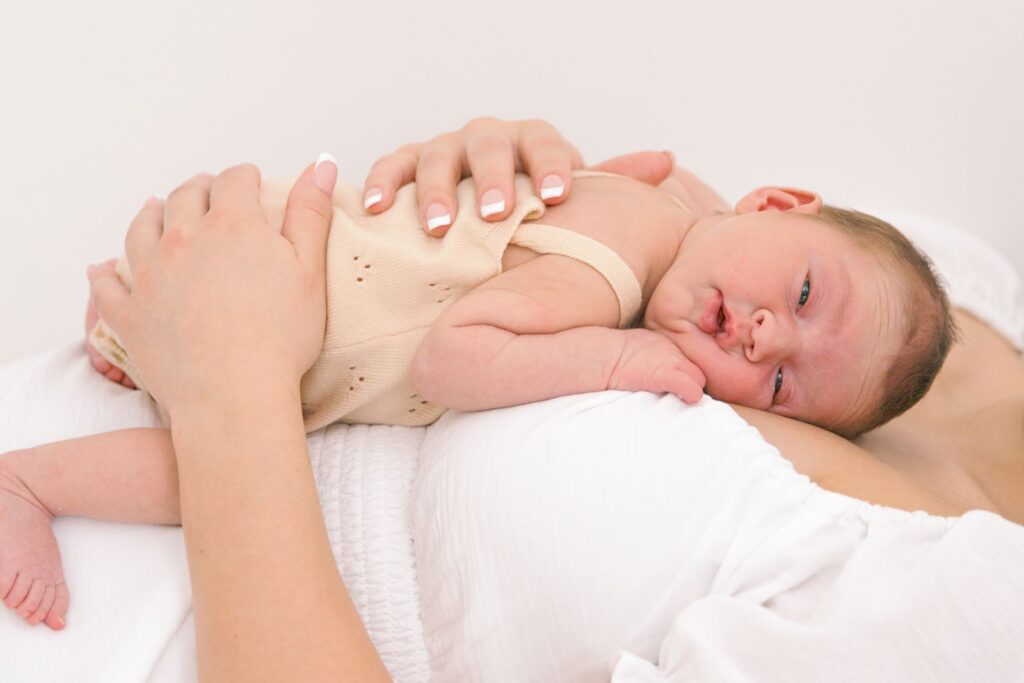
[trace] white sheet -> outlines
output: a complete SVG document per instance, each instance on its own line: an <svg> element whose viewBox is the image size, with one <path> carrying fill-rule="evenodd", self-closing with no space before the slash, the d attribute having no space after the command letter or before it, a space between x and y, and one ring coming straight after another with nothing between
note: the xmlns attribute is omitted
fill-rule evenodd
<svg viewBox="0 0 1024 683"><path fill-rule="evenodd" d="M428 431L413 499L424 625L436 681L607 681L614 670L613 681L732 681L1017 680L1024 671L1024 529L986 511L949 519L876 506L823 490L809 481L725 404L706 397L696 407L647 393L599 392L483 413L446 415Z"/></svg>

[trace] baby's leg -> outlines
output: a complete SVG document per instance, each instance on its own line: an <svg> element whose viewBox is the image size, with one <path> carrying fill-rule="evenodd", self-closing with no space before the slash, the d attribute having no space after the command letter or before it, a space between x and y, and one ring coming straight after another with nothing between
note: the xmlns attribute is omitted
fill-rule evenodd
<svg viewBox="0 0 1024 683"><path fill-rule="evenodd" d="M180 513L176 461L169 430L160 429L133 429L94 435L0 455L0 600L34 625L43 620L53 629L63 628L68 599L57 544L49 524L54 516L82 516L113 521L159 524L180 524Z"/></svg>

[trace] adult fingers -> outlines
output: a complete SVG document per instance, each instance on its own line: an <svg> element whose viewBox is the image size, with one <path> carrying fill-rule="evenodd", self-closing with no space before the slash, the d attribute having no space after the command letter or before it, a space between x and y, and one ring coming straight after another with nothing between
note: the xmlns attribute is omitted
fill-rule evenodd
<svg viewBox="0 0 1024 683"><path fill-rule="evenodd" d="M493 132L468 132L466 144L466 158L477 189L478 206L481 217L490 220L500 220L506 218L513 207L515 199L514 181L515 171L515 159L513 145L504 134Z"/></svg>
<svg viewBox="0 0 1024 683"><path fill-rule="evenodd" d="M434 236L443 236L457 216L456 186L461 178L463 170L463 161L462 148L453 135L445 134L434 139L423 150L415 174L417 199L421 220L428 233Z"/></svg>
<svg viewBox="0 0 1024 683"><path fill-rule="evenodd" d="M164 208L164 225L169 227L200 218L206 214L209 210L210 193L214 177L209 174L200 174L190 179L171 192L167 197Z"/></svg>
<svg viewBox="0 0 1024 683"><path fill-rule="evenodd" d="M652 151L642 151L619 156L600 163L592 167L593 169L632 177L648 184L656 186L665 180L673 170L674 162L669 153Z"/></svg>
<svg viewBox="0 0 1024 683"><path fill-rule="evenodd" d="M281 234L292 243L304 268L309 272L324 273L327 240L333 215L333 193L337 178L337 164L333 157L322 153L316 164L307 167L292 188L288 196Z"/></svg>
<svg viewBox="0 0 1024 683"><path fill-rule="evenodd" d="M414 181L422 144L417 143L402 146L392 153L380 159L372 166L365 182L363 199L364 207L370 214L377 214L391 207L396 191L401 187Z"/></svg>
<svg viewBox="0 0 1024 683"><path fill-rule="evenodd" d="M121 281L110 263L97 264L87 267L87 275L90 285L92 303L100 317L116 332L122 332L131 312L131 303L129 291Z"/></svg>
<svg viewBox="0 0 1024 683"><path fill-rule="evenodd" d="M571 189L573 169L583 167L582 158L577 150L563 138L555 128L543 120L531 120L522 123L517 142L520 161L523 168L532 178L536 195L550 205L558 204L567 197Z"/></svg>
<svg viewBox="0 0 1024 683"><path fill-rule="evenodd" d="M258 168L252 164L240 164L227 169L220 173L212 182L210 189L209 202L210 210L226 210L241 211L247 214L257 214L262 215L262 208L259 201L260 193L261 176Z"/></svg>
<svg viewBox="0 0 1024 683"><path fill-rule="evenodd" d="M130 266L138 267L158 245L163 232L164 210L164 203L155 197L150 197L133 219L125 238L125 252Z"/></svg>

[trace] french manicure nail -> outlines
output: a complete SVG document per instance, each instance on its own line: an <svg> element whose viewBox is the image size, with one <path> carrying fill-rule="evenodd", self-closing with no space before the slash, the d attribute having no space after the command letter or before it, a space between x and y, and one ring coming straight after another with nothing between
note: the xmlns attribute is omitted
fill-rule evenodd
<svg viewBox="0 0 1024 683"><path fill-rule="evenodd" d="M382 193L379 188L374 187L368 190L367 191L364 196L364 209L368 209L382 200Z"/></svg>
<svg viewBox="0 0 1024 683"><path fill-rule="evenodd" d="M564 191L564 185L561 178L557 175L551 174L543 178L541 184L541 199L547 199L561 197Z"/></svg>
<svg viewBox="0 0 1024 683"><path fill-rule="evenodd" d="M427 227L428 231L433 231L441 227L450 225L451 221L450 215L446 207L439 203L434 203L428 206L427 213Z"/></svg>
<svg viewBox="0 0 1024 683"><path fill-rule="evenodd" d="M485 218L489 216L501 213L505 210L505 201L503 192L497 188L493 188L484 193L481 199L480 205L481 216Z"/></svg>
<svg viewBox="0 0 1024 683"><path fill-rule="evenodd" d="M335 158L328 153L324 152L318 156L313 173L313 181L314 185L327 194L333 194L334 187L337 177L337 162Z"/></svg>

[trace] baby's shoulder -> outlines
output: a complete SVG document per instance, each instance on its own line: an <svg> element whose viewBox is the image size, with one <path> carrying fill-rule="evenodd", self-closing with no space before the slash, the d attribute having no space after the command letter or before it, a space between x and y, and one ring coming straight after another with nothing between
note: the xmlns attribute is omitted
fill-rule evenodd
<svg viewBox="0 0 1024 683"><path fill-rule="evenodd" d="M663 273L674 257L683 236L696 217L663 191L629 177L584 171L575 173L571 195L561 204L547 208L537 222L573 231L602 244L612 250L630 267L642 287L644 303L656 284L654 274Z"/></svg>

